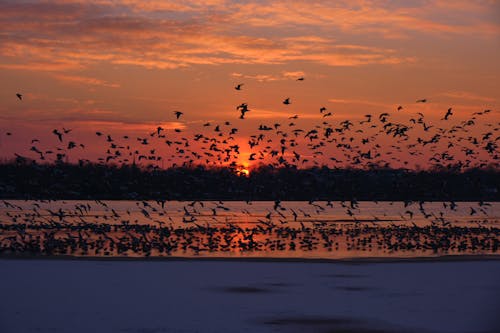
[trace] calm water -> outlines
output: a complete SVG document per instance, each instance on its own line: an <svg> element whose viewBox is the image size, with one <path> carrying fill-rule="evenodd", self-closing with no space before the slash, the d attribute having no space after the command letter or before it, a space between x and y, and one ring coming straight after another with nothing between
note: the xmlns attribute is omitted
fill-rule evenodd
<svg viewBox="0 0 500 333"><path fill-rule="evenodd" d="M324 258L408 256L430 256L450 254L497 254L500 238L500 203L458 202L406 203L398 202L234 202L205 201L201 202L111 201L12 201L0 201L0 248L3 253L57 255L64 254L90 256L224 256Z"/></svg>

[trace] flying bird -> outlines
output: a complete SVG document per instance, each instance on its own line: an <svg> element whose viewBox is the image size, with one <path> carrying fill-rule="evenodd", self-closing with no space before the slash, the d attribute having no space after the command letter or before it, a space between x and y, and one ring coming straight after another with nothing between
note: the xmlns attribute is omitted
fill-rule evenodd
<svg viewBox="0 0 500 333"><path fill-rule="evenodd" d="M16 93L17 98L20 100L22 100L22 94L18 93Z"/></svg>
<svg viewBox="0 0 500 333"><path fill-rule="evenodd" d="M243 85L244 84L239 84L235 86L235 90L241 90L241 88Z"/></svg>
<svg viewBox="0 0 500 333"><path fill-rule="evenodd" d="M183 112L178 111L174 111L172 112L176 115L176 119L179 119L182 114L183 116Z"/></svg>
<svg viewBox="0 0 500 333"><path fill-rule="evenodd" d="M60 142L62 142L62 133L60 132L56 129L55 128L52 132L53 134L57 136Z"/></svg>
<svg viewBox="0 0 500 333"><path fill-rule="evenodd" d="M426 103L427 101L427 99L420 99L415 102L417 103Z"/></svg>
<svg viewBox="0 0 500 333"><path fill-rule="evenodd" d="M448 120L448 119L452 114L453 116L452 109L453 108L449 108L446 113L444 117L443 119L442 117L442 121L444 118L444 120Z"/></svg>
<svg viewBox="0 0 500 333"><path fill-rule="evenodd" d="M291 104L290 99L291 98L286 98L283 102L283 104L287 105Z"/></svg>
<svg viewBox="0 0 500 333"><path fill-rule="evenodd" d="M248 105L247 103L243 103L239 105L235 108L241 112L240 119L244 119L245 113L251 111L248 109Z"/></svg>

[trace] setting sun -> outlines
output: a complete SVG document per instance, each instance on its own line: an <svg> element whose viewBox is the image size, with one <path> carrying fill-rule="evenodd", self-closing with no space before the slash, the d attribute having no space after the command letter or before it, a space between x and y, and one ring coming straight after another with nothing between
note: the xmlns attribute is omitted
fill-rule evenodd
<svg viewBox="0 0 500 333"><path fill-rule="evenodd" d="M248 177L250 173L248 166L248 164L244 164L239 166L237 166L239 167L235 170L238 175Z"/></svg>
<svg viewBox="0 0 500 333"><path fill-rule="evenodd" d="M102 331L231 332L307 331L312 332L499 332L500 283L500 61L500 0L295 0L0 0L0 277L0 333L39 331L82 332Z"/></svg>

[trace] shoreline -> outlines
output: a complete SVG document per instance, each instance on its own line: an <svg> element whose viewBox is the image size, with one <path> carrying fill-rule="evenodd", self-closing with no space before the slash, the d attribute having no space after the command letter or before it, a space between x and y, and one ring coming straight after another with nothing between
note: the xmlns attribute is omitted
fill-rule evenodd
<svg viewBox="0 0 500 333"><path fill-rule="evenodd" d="M358 257L336 258L304 258L282 257L184 257L180 256L148 257L129 257L121 256L113 257L60 255L54 256L32 255L5 255L0 255L0 260L41 260L76 261L104 261L117 262L128 261L143 262L182 261L191 262L195 261L208 262L249 262L298 263L330 263L353 264L392 263L408 263L431 262L460 262L483 261L500 261L500 254L493 254L489 255L485 254L475 254L427 256L405 257Z"/></svg>
<svg viewBox="0 0 500 333"><path fill-rule="evenodd" d="M84 201L95 202L96 200L105 202L109 201L128 202L153 201L178 202L191 202L195 201L200 202L211 202L215 201L230 202L265 202L274 203L276 199L253 199L249 200L245 199L234 199L230 198L224 199L220 199L216 197L206 198L183 198L167 199L151 197L128 198L98 197L44 197L27 197L19 196L4 197L0 196L0 201L32 201L36 202L41 201ZM460 198L456 199L442 198L427 198L424 200L418 199L404 199L396 198L392 199L388 198L374 199L340 198L334 199L321 198L313 201L316 202L333 202L350 201L354 199L358 202L389 203L393 201L393 203L410 201L414 203L422 202L431 203L435 203L448 202L452 201L456 203L475 203L479 202L492 203L500 203L500 198L486 199L479 197L475 198ZM309 202L305 199L303 200L292 198L294 199L280 199L281 202Z"/></svg>
<svg viewBox="0 0 500 333"><path fill-rule="evenodd" d="M388 333L439 332L444 333L499 332L496 310L500 296L498 281L500 274L500 256L476 255L399 258L343 259L339 260L266 258L134 258L47 256L12 256L8 259L0 257L0 273L3 277L0 292L5 300L0 305L0 331L12 333L25 332L72 332L76 333L143 332L259 332L266 333L289 332L384 332Z"/></svg>

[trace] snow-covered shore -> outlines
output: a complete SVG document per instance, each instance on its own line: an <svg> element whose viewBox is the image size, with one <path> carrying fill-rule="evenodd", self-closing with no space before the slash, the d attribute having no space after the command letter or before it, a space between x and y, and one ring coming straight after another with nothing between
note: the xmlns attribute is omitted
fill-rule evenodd
<svg viewBox="0 0 500 333"><path fill-rule="evenodd" d="M355 261L333 262L232 261L226 260L181 260L145 261L18 259L0 259L0 333L46 332L140 332L144 333L177 332L500 332L500 260L483 260L359 262Z"/></svg>

